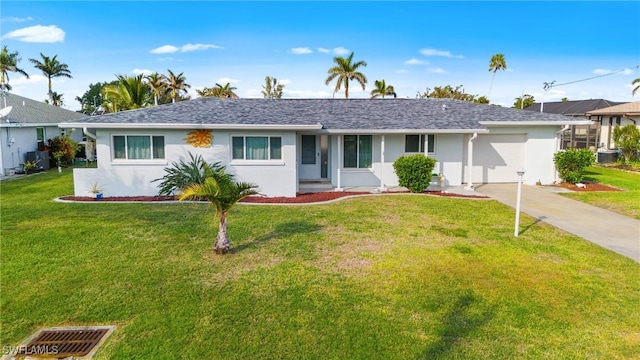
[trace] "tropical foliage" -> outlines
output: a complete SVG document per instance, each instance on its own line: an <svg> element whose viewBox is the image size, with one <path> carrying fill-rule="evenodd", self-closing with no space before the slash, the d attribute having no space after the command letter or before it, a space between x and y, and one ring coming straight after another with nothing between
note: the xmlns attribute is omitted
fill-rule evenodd
<svg viewBox="0 0 640 360"><path fill-rule="evenodd" d="M72 139L71 132L61 136L57 136L52 139L48 140L49 154L57 154L53 159L56 166L64 166L72 164L76 154L79 149L79 145L76 141Z"/></svg>
<svg viewBox="0 0 640 360"><path fill-rule="evenodd" d="M168 70L169 75L163 75L166 85L165 93L169 95L172 102L188 99L188 97L184 98L182 97L183 93L187 97L188 90L192 86L186 83L186 77L180 72L177 76L170 70Z"/></svg>
<svg viewBox="0 0 640 360"><path fill-rule="evenodd" d="M167 92L167 83L164 76L156 72L149 75L145 76L145 80L151 91L153 96L154 101L154 105L158 106L159 102L159 98L163 97Z"/></svg>
<svg viewBox="0 0 640 360"><path fill-rule="evenodd" d="M219 222L218 233L213 248L214 252L220 254L224 254L228 252L230 247L230 241L227 229L227 216L230 209L239 201L249 196L258 194L257 185L246 182L235 182L234 177L224 171L224 168L216 171L205 164L205 168L203 172L205 176L204 182L191 184L185 188L179 198L180 201L189 200L205 200L210 202L214 207L214 216L218 217Z"/></svg>
<svg viewBox="0 0 640 360"><path fill-rule="evenodd" d="M503 70L504 72L507 68L506 60L505 59L504 54L499 53L494 55L493 55L490 60L489 67L489 71L493 73L490 87L489 92L489 97L491 96L492 88L495 76L498 70Z"/></svg>
<svg viewBox="0 0 640 360"><path fill-rule="evenodd" d="M632 92L632 96L636 96L635 95L640 89L640 77L635 79L632 82L633 89Z"/></svg>
<svg viewBox="0 0 640 360"><path fill-rule="evenodd" d="M278 80L274 77L266 76L265 81L265 85L263 85L263 89L261 92L264 98L273 99L278 99L282 98L283 94L284 85L278 82Z"/></svg>
<svg viewBox="0 0 640 360"><path fill-rule="evenodd" d="M41 60L30 58L29 61L33 63L35 68L40 70L43 74L48 80L48 89L49 103L52 104L54 103L52 88L52 78L63 77L72 78L71 73L69 69L67 64L59 62L56 55L49 57L44 55L40 52Z"/></svg>
<svg viewBox="0 0 640 360"><path fill-rule="evenodd" d="M383 98L387 95L393 95L394 99L396 97L396 93L393 86L391 85L386 85L385 80L383 79L379 81L377 79L374 83L374 88L371 92L371 99L379 97Z"/></svg>
<svg viewBox="0 0 640 360"><path fill-rule="evenodd" d="M116 84L111 84L107 85L102 88L102 95L104 100L102 106L106 112L112 113L120 111L136 109L145 107L149 105L151 98L151 89L143 80L143 75L131 76L117 75L118 81Z"/></svg>
<svg viewBox="0 0 640 360"><path fill-rule="evenodd" d="M9 52L7 46L5 45L0 52L0 90L11 90L11 86L9 84L9 72L18 73L24 75L27 79L30 76L22 69L17 66L21 59L18 52Z"/></svg>
<svg viewBox="0 0 640 360"><path fill-rule="evenodd" d="M638 152L640 149L640 129L634 124L630 124L623 127L617 126L614 128L613 137L615 144L622 153L622 157L618 160L622 162L633 162L638 160Z"/></svg>
<svg viewBox="0 0 640 360"><path fill-rule="evenodd" d="M535 99L533 95L527 94L525 94L520 97L516 98L514 103L513 108L519 109L523 109L528 107L534 104L535 103Z"/></svg>
<svg viewBox="0 0 640 360"><path fill-rule="evenodd" d="M210 88L205 87L204 89L200 90L196 90L199 96L204 97L232 98L238 98L238 95L234 91L238 89L230 85L230 83L226 83L224 86L220 84L216 83L214 87Z"/></svg>
<svg viewBox="0 0 640 360"><path fill-rule="evenodd" d="M164 168L165 174L162 178L152 180L152 182L160 182L159 187L159 195L164 196L174 195L180 192L189 185L196 184L203 184L207 177L213 176L213 173L219 172L224 170L224 166L219 163L208 163L199 155L195 156L189 152L189 161L185 163L182 159L178 162L172 162L171 166Z"/></svg>
<svg viewBox="0 0 640 360"><path fill-rule="evenodd" d="M566 149L554 154L554 162L560 178L565 182L574 184L583 181L585 169L594 164L595 160L594 154L588 148L582 148L580 149Z"/></svg>
<svg viewBox="0 0 640 360"><path fill-rule="evenodd" d="M53 105L59 107L63 106L64 105L63 94L58 94L58 93L54 91L52 94L53 103L51 103L51 105ZM43 101L48 104L50 104L47 98Z"/></svg>
<svg viewBox="0 0 640 360"><path fill-rule="evenodd" d="M398 177L399 185L408 188L411 192L416 193L421 192L429 186L433 169L437 161L422 154L400 156L393 164L395 172Z"/></svg>
<svg viewBox="0 0 640 360"><path fill-rule="evenodd" d="M361 85L363 90L365 90L365 86L367 82L367 77L357 70L361 67L366 67L367 63L364 61L353 62L354 52L350 52L352 53L346 58L338 56L333 58L333 60L336 65L328 70L329 75L325 81L325 84L328 85L336 78L336 84L334 89L334 93L339 92L344 84L345 94L345 98L349 98L349 87L350 81L356 81Z"/></svg>
<svg viewBox="0 0 640 360"><path fill-rule="evenodd" d="M85 114L89 115L94 114L99 110L104 100L102 96L102 88L108 84L115 85L119 82L115 81L110 82L112 83L103 82L105 83L98 82L94 84L92 82L89 86L89 90L88 90L80 97L78 96L74 99L81 104L81 111Z"/></svg>
<svg viewBox="0 0 640 360"><path fill-rule="evenodd" d="M444 86L436 86L433 90L427 87L425 92L422 93L418 92L416 98L441 98L458 100L479 103L483 103L488 104L489 100L484 96L480 96L466 93L462 85L456 86L455 88L450 85Z"/></svg>

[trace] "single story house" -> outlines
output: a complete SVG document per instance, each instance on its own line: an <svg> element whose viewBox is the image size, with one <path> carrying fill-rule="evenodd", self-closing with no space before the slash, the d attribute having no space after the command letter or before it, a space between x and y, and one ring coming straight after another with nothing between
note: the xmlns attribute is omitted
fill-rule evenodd
<svg viewBox="0 0 640 360"><path fill-rule="evenodd" d="M62 130L58 125L62 121L85 118L86 115L30 99L7 92L2 92L0 99L0 109L4 109L9 112L0 119L0 170L0 176L6 176L22 168L29 154L33 154L50 140L59 135L64 131L69 131L68 127ZM83 136L82 131L76 131L71 135L74 140L80 142ZM48 162L48 159L37 164L44 169Z"/></svg>
<svg viewBox="0 0 640 360"><path fill-rule="evenodd" d="M103 187L105 196L137 196L158 194L158 183L151 181L165 175L164 168L176 161L188 159L188 152L202 155L206 161L223 163L238 180L256 183L264 195L294 197L304 181L323 182L338 190L356 186L376 187L383 191L388 187L399 185L392 164L400 155L422 153L438 160L434 172L444 174L447 185L465 185L470 189L477 183L517 182L517 169L526 168L524 182L550 184L558 179L552 157L559 147L559 133L570 125L590 124L589 120L576 120L563 116L446 99L233 99L199 98L170 104L85 118L60 124L64 128L81 128L96 138L98 167L94 169L74 169L74 188L76 196L88 196L93 183Z"/></svg>
<svg viewBox="0 0 640 360"><path fill-rule="evenodd" d="M597 122L601 125L600 148L605 150L618 149L613 139L613 129L617 126L625 126L629 124L633 124L640 128L640 101L637 102L625 103L588 112L587 115L593 120Z"/></svg>
<svg viewBox="0 0 640 360"><path fill-rule="evenodd" d="M554 114L559 114L577 119L585 120L589 119L588 112L617 105L624 104L624 102L615 102L604 99L589 99L587 100L572 100L556 102L534 103L523 110L549 113ZM599 148L600 142L600 123L594 120L591 124L587 125L572 126L561 134L561 148L590 148L595 149Z"/></svg>

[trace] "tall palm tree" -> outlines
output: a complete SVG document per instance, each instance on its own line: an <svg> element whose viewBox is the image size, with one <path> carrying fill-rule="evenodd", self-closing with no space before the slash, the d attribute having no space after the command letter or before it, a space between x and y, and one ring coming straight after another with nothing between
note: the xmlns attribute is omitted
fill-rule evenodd
<svg viewBox="0 0 640 360"><path fill-rule="evenodd" d="M103 106L107 112L113 112L136 109L148 106L151 98L151 88L143 80L143 75L129 77L121 75L117 75L118 81L116 84L110 84L103 87L102 92L104 100Z"/></svg>
<svg viewBox="0 0 640 360"><path fill-rule="evenodd" d="M169 74L168 76L163 75L166 82L166 93L170 94L173 103L175 104L176 98L180 97L180 93L183 92L185 95L189 92L186 90L192 86L186 83L186 77L181 73L176 75L170 70L168 70Z"/></svg>
<svg viewBox="0 0 640 360"><path fill-rule="evenodd" d="M494 55L493 55L490 60L489 69L490 72L493 72L488 98L492 97L491 96L493 82L496 74L498 70L503 70L503 71L507 69L507 66L506 61L504 57L504 54L499 53Z"/></svg>
<svg viewBox="0 0 640 360"><path fill-rule="evenodd" d="M239 201L249 196L258 194L257 187L255 184L244 182L235 182L233 176L222 171L215 171L211 169L205 172L209 174L202 184L193 184L185 188L179 198L180 201L187 200L208 200L214 207L215 211L214 216L219 218L219 222L218 233L213 248L214 252L220 254L224 254L228 252L230 247L230 240L227 231L227 216L230 209Z"/></svg>
<svg viewBox="0 0 640 360"><path fill-rule="evenodd" d="M379 97L383 98L387 95L393 95L395 99L396 95L393 85L389 85L387 86L384 79L380 81L377 80L374 82L375 86L373 90L371 92L371 98L373 99Z"/></svg>
<svg viewBox="0 0 640 360"><path fill-rule="evenodd" d="M632 91L632 96L635 96L636 92L638 92L639 89L640 91L640 77L635 79L634 79L632 83L632 87L633 85L634 87Z"/></svg>
<svg viewBox="0 0 640 360"><path fill-rule="evenodd" d="M268 76L265 79L265 85L263 85L263 89L261 92L265 98L274 99L278 99L282 98L283 90L285 85L278 83L277 78Z"/></svg>
<svg viewBox="0 0 640 360"><path fill-rule="evenodd" d="M48 81L48 87L49 103L53 105L52 78L59 77L63 77L72 78L70 71L67 64L61 63L57 60L57 55L50 57L43 55L41 52L40 54L42 61L35 59L30 58L29 60L34 64L34 67L42 71L43 74L47 77Z"/></svg>
<svg viewBox="0 0 640 360"><path fill-rule="evenodd" d="M17 67L18 63L22 60L21 59L18 52L10 53L6 45L5 45L0 52L0 74L1 72L0 90L11 90L11 86L9 84L9 77L8 72L12 72L19 73L23 75L27 78L30 76L23 70Z"/></svg>
<svg viewBox="0 0 640 360"><path fill-rule="evenodd" d="M156 72L145 77L146 82L150 88L153 95L154 101L155 106L157 106L159 97L166 93L167 83L164 77Z"/></svg>
<svg viewBox="0 0 640 360"><path fill-rule="evenodd" d="M358 68L367 66L367 62L363 61L353 62L354 51L346 58L338 56L333 58L333 60L336 65L328 70L329 75L325 81L326 86L332 81L337 78L337 82L333 93L338 92L343 84L345 89L345 98L349 98L349 81L354 80L361 84L363 90L365 90L365 85L367 82L365 75L358 71Z"/></svg>

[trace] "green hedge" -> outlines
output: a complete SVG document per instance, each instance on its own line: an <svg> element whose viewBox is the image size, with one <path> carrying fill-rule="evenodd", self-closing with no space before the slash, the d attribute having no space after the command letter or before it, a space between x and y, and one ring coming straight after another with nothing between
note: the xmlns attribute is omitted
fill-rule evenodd
<svg viewBox="0 0 640 360"><path fill-rule="evenodd" d="M428 187L430 183L433 169L437 161L422 154L414 154L416 155L401 156L392 164L399 179L399 185L407 188L414 193L419 193Z"/></svg>

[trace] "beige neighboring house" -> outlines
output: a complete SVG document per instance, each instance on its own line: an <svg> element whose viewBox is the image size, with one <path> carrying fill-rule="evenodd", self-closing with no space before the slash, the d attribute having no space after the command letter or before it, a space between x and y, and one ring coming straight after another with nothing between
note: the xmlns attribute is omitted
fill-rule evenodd
<svg viewBox="0 0 640 360"><path fill-rule="evenodd" d="M625 126L631 124L633 124L640 128L640 101L612 106L588 112L587 116L601 125L600 132L600 144L599 148L603 150L612 150L617 148L613 139L613 129L617 126Z"/></svg>

